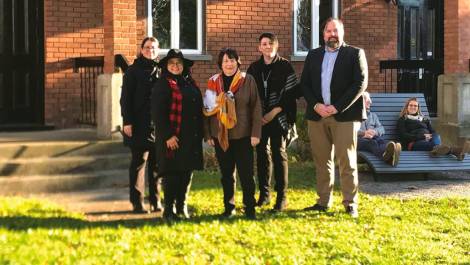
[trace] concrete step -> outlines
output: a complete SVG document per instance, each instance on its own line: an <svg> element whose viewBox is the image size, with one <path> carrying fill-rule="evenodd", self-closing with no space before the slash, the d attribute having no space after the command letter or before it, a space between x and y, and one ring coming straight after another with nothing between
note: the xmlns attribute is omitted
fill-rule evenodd
<svg viewBox="0 0 470 265"><path fill-rule="evenodd" d="M26 158L4 159L0 159L0 177L17 176L53 175L87 173L102 170L107 170L124 169L128 168L130 161L130 152L122 153L104 155L82 156L72 156L50 157Z"/></svg>
<svg viewBox="0 0 470 265"><path fill-rule="evenodd" d="M38 175L23 177L25 176L0 177L0 195L21 195L35 193L51 193L69 191L89 190L103 188L119 188L128 187L128 171L123 169L119 170L101 170L79 174L53 175Z"/></svg>
<svg viewBox="0 0 470 265"><path fill-rule="evenodd" d="M119 154L130 153L129 149L122 144L122 141L41 141L35 142L8 142L0 143L0 159L9 159L32 158L51 157L58 158L62 157L83 156L89 156L111 154Z"/></svg>

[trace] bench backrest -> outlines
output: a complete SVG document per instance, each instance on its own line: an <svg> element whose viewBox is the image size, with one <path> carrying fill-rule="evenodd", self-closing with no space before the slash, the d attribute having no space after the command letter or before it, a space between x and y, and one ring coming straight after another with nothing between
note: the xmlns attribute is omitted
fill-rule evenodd
<svg viewBox="0 0 470 265"><path fill-rule="evenodd" d="M370 95L372 100L371 111L378 115L380 121L385 129L385 135L382 137L386 140L398 140L396 126L399 115L407 99L413 97L417 97L420 107L421 111L425 117L429 117L428 109L426 103L423 93L370 93Z"/></svg>

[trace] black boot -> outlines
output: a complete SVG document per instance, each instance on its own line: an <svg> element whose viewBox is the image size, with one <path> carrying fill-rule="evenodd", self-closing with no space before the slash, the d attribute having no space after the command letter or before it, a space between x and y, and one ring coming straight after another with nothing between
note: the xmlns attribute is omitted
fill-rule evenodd
<svg viewBox="0 0 470 265"><path fill-rule="evenodd" d="M276 202L272 210L277 212L285 210L287 206L287 200L285 194L279 193L278 193L276 198Z"/></svg>
<svg viewBox="0 0 470 265"><path fill-rule="evenodd" d="M254 207L250 207L248 208L249 207L245 208L245 217L250 220L254 220L258 219L256 217L256 212Z"/></svg>
<svg viewBox="0 0 470 265"><path fill-rule="evenodd" d="M256 205L259 207L261 207L265 205L269 205L270 203L270 197L269 193L265 194L260 194L259 198Z"/></svg>

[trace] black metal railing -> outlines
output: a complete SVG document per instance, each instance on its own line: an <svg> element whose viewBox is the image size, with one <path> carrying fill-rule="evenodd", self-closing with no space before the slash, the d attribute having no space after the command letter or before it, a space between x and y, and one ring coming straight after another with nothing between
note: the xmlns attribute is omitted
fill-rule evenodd
<svg viewBox="0 0 470 265"><path fill-rule="evenodd" d="M438 76L443 73L443 60L386 60L384 61L380 61L380 72L384 77L384 83L383 92L387 93L391 93L395 92L400 93L423 93L425 97L428 106L429 112L431 116L436 116L437 112L437 96Z"/></svg>
<svg viewBox="0 0 470 265"><path fill-rule="evenodd" d="M74 59L74 72L79 73L80 75L80 105L81 111L78 122L81 124L96 125L97 92L97 79L99 75L103 73L104 61L104 56L94 56L92 57L80 57ZM115 67L120 69L123 73L128 69L129 64L126 58L122 54L117 54L115 57Z"/></svg>

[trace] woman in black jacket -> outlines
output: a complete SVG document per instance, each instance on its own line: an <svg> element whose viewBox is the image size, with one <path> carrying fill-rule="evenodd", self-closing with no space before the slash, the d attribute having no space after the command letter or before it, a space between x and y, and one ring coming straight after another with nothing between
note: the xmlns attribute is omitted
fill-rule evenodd
<svg viewBox="0 0 470 265"><path fill-rule="evenodd" d="M129 171L130 201L133 206L133 211L137 213L142 213L146 212L144 205L145 181L145 171L147 168L147 172L149 187L149 200L152 210L157 211L162 211L160 196L160 179L156 171L155 162L155 152L154 147L155 135L153 126L151 121L150 106L150 101L152 88L157 79L157 70L158 40L153 37L146 37L141 44L141 52L135 61L127 70L124 75L120 102L121 106L121 112L123 119L123 130L124 144L130 147L132 155Z"/></svg>
<svg viewBox="0 0 470 265"><path fill-rule="evenodd" d="M158 171L163 177L164 190L165 194L163 218L167 220L177 220L181 218L189 218L186 202L192 177L193 170L203 170L202 141L203 136L202 113L202 94L189 73L193 62L185 58L180 50L171 49L166 56L158 63L163 72L153 89L153 95L159 95L152 98L152 116L156 126L156 146ZM173 210L176 202L176 214Z"/></svg>
<svg viewBox="0 0 470 265"><path fill-rule="evenodd" d="M456 156L458 160L463 160L466 152L468 152L469 146L459 147L452 147L441 144L441 140L440 136L433 128L429 119L421 113L419 103L416 98L409 98L406 102L400 114L400 117L397 123L398 136L402 146L405 150L416 151L430 151L431 156L444 155L451 154Z"/></svg>

